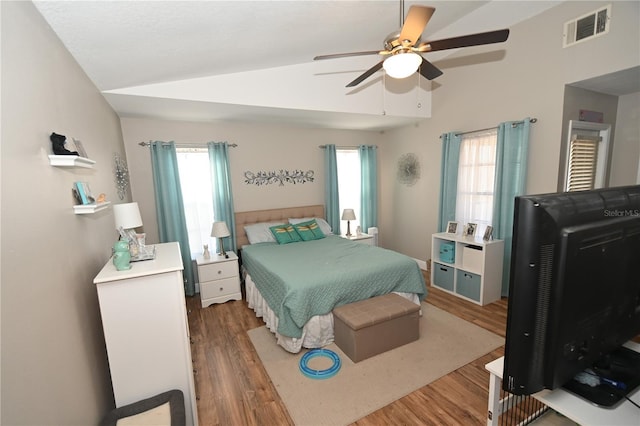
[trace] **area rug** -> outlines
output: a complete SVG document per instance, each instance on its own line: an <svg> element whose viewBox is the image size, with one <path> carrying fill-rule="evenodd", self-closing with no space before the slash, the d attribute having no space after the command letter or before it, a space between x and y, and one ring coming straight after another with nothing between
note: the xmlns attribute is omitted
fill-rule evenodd
<svg viewBox="0 0 640 426"><path fill-rule="evenodd" d="M299 362L306 349L297 354L290 354L276 344L275 336L263 326L249 331L249 336L270 377L296 425L344 425L349 424L371 413L488 353L504 344L503 338L434 306L422 303L423 315L420 319L420 336L419 340L354 364L334 343L326 347L339 355L342 362L341 370L333 377L320 380L306 377L299 370ZM328 369L329 365L312 365L310 360L309 366L316 369ZM321 363L328 359L314 358Z"/></svg>

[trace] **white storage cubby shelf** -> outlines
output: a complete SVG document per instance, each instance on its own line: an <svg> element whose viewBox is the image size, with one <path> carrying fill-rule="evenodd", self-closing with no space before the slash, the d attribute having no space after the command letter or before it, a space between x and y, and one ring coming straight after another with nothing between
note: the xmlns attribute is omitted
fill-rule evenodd
<svg viewBox="0 0 640 426"><path fill-rule="evenodd" d="M480 305L485 305L499 300L501 296L503 262L504 240L483 241L480 237L476 238L446 233L437 233L432 235L432 253L431 284L436 287L462 298Z"/></svg>

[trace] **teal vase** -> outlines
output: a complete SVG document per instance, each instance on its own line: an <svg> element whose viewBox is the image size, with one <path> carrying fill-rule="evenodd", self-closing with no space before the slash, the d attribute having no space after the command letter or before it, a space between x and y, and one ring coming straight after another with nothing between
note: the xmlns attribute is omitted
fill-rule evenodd
<svg viewBox="0 0 640 426"><path fill-rule="evenodd" d="M129 243L124 240L118 240L114 245L114 251L113 262L115 266L118 271L129 270L131 267L130 260L131 258L129 250Z"/></svg>

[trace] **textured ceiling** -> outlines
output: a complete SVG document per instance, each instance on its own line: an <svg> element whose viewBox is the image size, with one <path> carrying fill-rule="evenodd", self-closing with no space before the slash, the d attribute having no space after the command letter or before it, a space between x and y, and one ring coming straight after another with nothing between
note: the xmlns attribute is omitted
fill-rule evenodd
<svg viewBox="0 0 640 426"><path fill-rule="evenodd" d="M400 3L396 1L104 1L35 1L36 6L99 89L106 90L159 82L269 68L308 62L317 54L380 49L386 36L400 27ZM427 2L438 9L429 25L425 35L432 34L487 2L479 1ZM405 2L405 9L415 2Z"/></svg>
<svg viewBox="0 0 640 426"><path fill-rule="evenodd" d="M207 104L147 97L123 95L121 89L211 76L240 75L247 73L254 79L262 79L255 71L311 63L314 55L380 49L386 36L400 28L400 1L349 1L295 1L34 1L36 7L76 60L121 116L153 116L186 120L279 120L324 127L381 129L406 124L406 120L391 121L390 117L336 114L339 109L304 111L286 104L273 108L230 102L211 102ZM413 3L437 8L421 39L428 40L508 27L554 5L559 2L451 1L407 2L404 6L405 14ZM287 81L271 82L265 80L264 84L276 84L286 90ZM337 100L344 95L344 86L336 85ZM531 9L524 14L521 9Z"/></svg>

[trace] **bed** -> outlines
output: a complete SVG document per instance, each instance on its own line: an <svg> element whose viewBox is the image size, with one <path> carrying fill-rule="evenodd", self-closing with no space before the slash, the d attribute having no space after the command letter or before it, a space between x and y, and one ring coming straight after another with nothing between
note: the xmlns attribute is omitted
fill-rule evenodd
<svg viewBox="0 0 640 426"><path fill-rule="evenodd" d="M422 273L414 260L399 253L349 240L330 234L330 227L324 220L324 210L322 205L236 213L236 232L237 244L241 251L242 267L248 305L275 335L279 345L290 352L297 353L303 348L321 347L333 342L333 317L331 312L335 307L392 292L399 294L419 305L426 294L426 287ZM289 235L305 236L305 240L288 242L288 235L277 235L278 239L285 238L286 243L276 241L269 228L276 225L276 231L297 229Z"/></svg>

